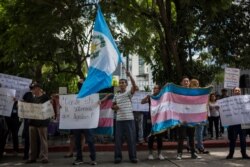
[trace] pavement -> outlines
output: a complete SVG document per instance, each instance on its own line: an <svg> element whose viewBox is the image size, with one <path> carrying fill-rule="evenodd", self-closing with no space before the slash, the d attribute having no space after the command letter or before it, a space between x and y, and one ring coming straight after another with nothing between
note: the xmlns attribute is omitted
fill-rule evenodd
<svg viewBox="0 0 250 167"><path fill-rule="evenodd" d="M128 158L127 147L126 142L123 146L123 162L119 166L122 167L132 166L159 167L167 166L170 167L198 167L202 166L204 167L209 166L218 167L240 167L249 166L248 164L250 160L242 160L240 152L240 148L236 146L236 151L233 160L226 160L225 158L228 153L228 143L227 134L225 133L222 137L216 140L206 139L204 143L205 148L211 153L207 154L199 154L203 158L194 160L190 158L190 153L187 152L187 150L182 150L184 151L182 160L176 160L177 142L173 141L175 142L165 140L163 143L163 154L168 158L164 161L156 160L147 160L148 152L147 143L139 144L137 146L137 155L139 160L139 164L132 164ZM48 141L49 145L49 164L43 164L38 162L34 164L25 164L22 158L23 147L20 143L20 152L17 157L12 155L12 146L11 142L8 142L5 150L6 154L0 162L0 167L28 166L33 167L54 166L52 167L63 166L72 166L72 162L74 161L74 158L64 158L64 155L67 154L68 148L68 139L67 135L63 136L51 136ZM98 138L96 143L97 159L98 166L107 167L117 166L119 165L113 163L114 157L114 143L110 140L102 140L102 143ZM83 150L84 160L89 161L89 155L87 145L85 145ZM247 145L250 146L250 138L248 135L247 140ZM88 162L85 163L80 166L89 166ZM248 155L250 155L250 150L248 146L247 151ZM239 141L237 141L237 146L239 146ZM156 150L156 142L154 147ZM157 154L155 151L155 155Z"/></svg>
<svg viewBox="0 0 250 167"><path fill-rule="evenodd" d="M130 166L135 167L191 167L241 167L249 166L250 160L246 160L241 158L241 154L240 153L239 148L237 148L233 159L229 160L225 159L225 158L228 153L228 148L209 148L210 154L201 154L202 158L200 159L190 159L190 153L184 152L182 160L176 160L176 150L170 149L164 150L163 153L166 158L165 160L157 160L159 159L151 160L147 160L148 152L146 151L137 151L137 156L139 160L138 164L134 164L129 161L127 151L123 151L123 161L119 164L114 164L113 159L114 153L110 151L111 152L97 152L97 166L104 167L126 167ZM31 164L25 164L22 159L21 155L17 156L5 155L3 159L0 162L0 167L33 167L61 167L72 166L72 162L74 161L74 158L64 158L65 152L49 152L49 164L43 164L38 162ZM83 155L85 163L79 166L91 166L88 162L89 160L88 156L88 152L84 152ZM249 156L250 155L250 151L248 151ZM156 155L156 151L154 154Z"/></svg>

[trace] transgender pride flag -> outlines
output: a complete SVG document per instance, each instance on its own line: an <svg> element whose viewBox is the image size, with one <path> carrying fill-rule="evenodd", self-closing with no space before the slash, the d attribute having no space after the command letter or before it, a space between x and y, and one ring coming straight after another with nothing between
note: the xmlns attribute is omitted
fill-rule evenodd
<svg viewBox="0 0 250 167"><path fill-rule="evenodd" d="M91 94L96 93L101 90L105 88L108 88L112 86L112 74L116 69L117 65L121 62L121 56L114 41L109 29L104 19L103 15L99 6L98 7L97 16L96 16L93 35L92 38L92 42L91 51L92 49L90 65L87 77L81 88L80 92L78 94L77 98L82 98Z"/></svg>
<svg viewBox="0 0 250 167"><path fill-rule="evenodd" d="M113 126L114 112L111 108L112 106L112 102L113 96L110 96L107 100L103 101L100 106L100 115L99 120L98 127L99 128L95 129L95 134L100 135L112 136L113 134Z"/></svg>
<svg viewBox="0 0 250 167"><path fill-rule="evenodd" d="M205 123L207 119L207 105L209 94L212 88L211 87L205 88L187 88L183 87L170 83L165 86L157 96L151 96L151 108L152 134L161 133L167 129L177 125L184 124L188 126L193 126L199 123Z"/></svg>

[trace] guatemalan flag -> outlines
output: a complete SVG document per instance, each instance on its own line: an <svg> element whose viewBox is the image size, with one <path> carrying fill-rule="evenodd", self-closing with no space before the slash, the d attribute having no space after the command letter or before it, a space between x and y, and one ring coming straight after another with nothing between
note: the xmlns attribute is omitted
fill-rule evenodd
<svg viewBox="0 0 250 167"><path fill-rule="evenodd" d="M98 7L97 16L96 16L93 35L92 38L92 47L91 45L92 52L90 64L87 77L81 88L80 92L78 94L77 98L82 98L94 93L96 93L101 90L112 86L112 74L115 70L117 66L121 61L121 56L111 34L111 33L104 19L103 15L99 6Z"/></svg>
<svg viewBox="0 0 250 167"><path fill-rule="evenodd" d="M151 96L151 114L152 128L151 133L154 134L160 133L172 127L183 124L187 126L195 126L196 124L205 123L207 122L207 106L209 95L213 87L201 88L187 88L183 87L170 83L165 86L157 96Z"/></svg>

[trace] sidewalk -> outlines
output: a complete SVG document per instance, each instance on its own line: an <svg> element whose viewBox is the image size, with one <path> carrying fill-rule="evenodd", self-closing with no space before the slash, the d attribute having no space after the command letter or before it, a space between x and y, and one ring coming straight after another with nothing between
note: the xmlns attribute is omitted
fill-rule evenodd
<svg viewBox="0 0 250 167"><path fill-rule="evenodd" d="M49 152L67 152L68 150L68 145L67 140L69 139L65 136L58 136L56 137L50 137L48 141L49 141ZM226 148L228 147L228 143L227 134L224 134L222 137L216 140L217 139L210 140L208 139L204 141L204 144L205 148ZM97 151L106 152L113 152L114 148L114 143L110 141L106 143L101 143L97 141L95 145ZM166 141L166 139L163 143L163 150L177 149L177 142L175 141ZM138 144L137 146L137 150L140 151L144 151L148 150L148 146L146 142L142 143L144 144ZM7 153L12 151L12 143L10 142L9 141L6 145L5 150ZM248 136L247 139L247 146L250 146L250 139ZM23 146L21 143L19 147L20 148L20 152L23 152ZM127 150L127 146L126 143L124 143L123 148L123 150ZM84 150L85 151L89 150L88 149L87 145L85 143ZM239 146L239 140L237 140L237 146ZM186 143L185 141L184 144Z"/></svg>

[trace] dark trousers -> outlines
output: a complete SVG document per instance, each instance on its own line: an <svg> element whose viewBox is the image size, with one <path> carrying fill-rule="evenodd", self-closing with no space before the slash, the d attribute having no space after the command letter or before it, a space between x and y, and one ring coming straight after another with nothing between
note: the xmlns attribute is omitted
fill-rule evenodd
<svg viewBox="0 0 250 167"><path fill-rule="evenodd" d="M224 127L222 125L221 118L219 116L220 128L220 133L223 134L224 134Z"/></svg>
<svg viewBox="0 0 250 167"><path fill-rule="evenodd" d="M7 125L4 117L2 116L0 116L0 159L2 158L6 142L6 140L8 132Z"/></svg>
<svg viewBox="0 0 250 167"><path fill-rule="evenodd" d="M239 134L240 140L241 153L244 155L246 154L246 136L245 131L241 129L241 125L233 125L228 127L228 132L229 146L229 150L230 154L232 154L233 156L235 149L237 137Z"/></svg>
<svg viewBox="0 0 250 167"><path fill-rule="evenodd" d="M82 139L81 141L82 134L84 134L86 142L87 142L89 151L90 153L90 159L93 161L97 160L96 159L96 153L94 141L93 130L91 129L77 129L73 130L73 131L75 139L75 143L77 154L76 159L79 160L83 160L82 151Z"/></svg>
<svg viewBox="0 0 250 167"><path fill-rule="evenodd" d="M4 118L6 119L6 121L8 128L9 131L12 135L13 146L13 150L16 152L18 152L19 148L18 132L19 130L20 124L19 119L17 115L18 114L14 115L12 113L12 117L8 117Z"/></svg>
<svg viewBox="0 0 250 167"><path fill-rule="evenodd" d="M132 160L137 159L136 152L136 133L135 124L134 120L127 120L125 121L116 121L116 128L115 145L115 160L122 160L122 145L124 140L123 137L125 137L127 141L128 145L129 159Z"/></svg>
<svg viewBox="0 0 250 167"><path fill-rule="evenodd" d="M217 138L219 137L219 116L217 117L210 117L208 118L209 122L209 128L211 136L212 139L213 137L213 125L215 128L216 139Z"/></svg>
<svg viewBox="0 0 250 167"><path fill-rule="evenodd" d="M24 119L24 124L23 131L22 135L24 140L24 159L28 159L29 157L29 150L30 146L29 137L29 124L28 119Z"/></svg>
<svg viewBox="0 0 250 167"><path fill-rule="evenodd" d="M158 154L161 153L162 148L163 144L162 142L164 142L162 140L163 134L158 134L154 135L151 135L148 140L148 148L150 153L152 153L154 141L156 137L157 145Z"/></svg>
<svg viewBox="0 0 250 167"><path fill-rule="evenodd" d="M184 139L187 135L188 138L189 146L192 154L193 153L195 152L194 140L195 128L193 127L182 126L184 125L181 126L176 128L177 136L178 140L177 138L178 143L177 150L178 153L182 153L183 151L183 147Z"/></svg>

